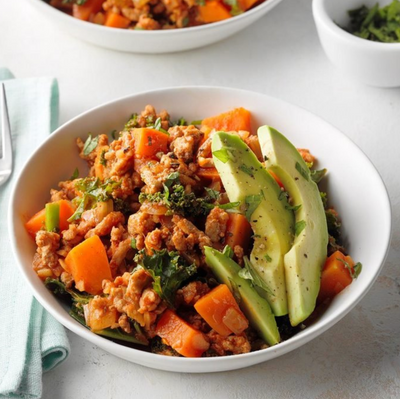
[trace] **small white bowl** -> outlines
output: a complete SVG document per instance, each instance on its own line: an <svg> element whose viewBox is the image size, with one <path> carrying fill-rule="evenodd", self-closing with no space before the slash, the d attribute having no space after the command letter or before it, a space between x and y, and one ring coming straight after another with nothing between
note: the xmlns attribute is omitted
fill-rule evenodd
<svg viewBox="0 0 400 399"><path fill-rule="evenodd" d="M313 14L319 36L322 46L331 62L346 74L358 81L372 86L383 87L396 87L400 86L400 43L385 43L375 42L360 38L345 31L339 26L347 26L350 20L347 11L364 5L371 7L375 5L378 0L313 0ZM380 7L389 4L392 0L379 0Z"/></svg>
<svg viewBox="0 0 400 399"><path fill-rule="evenodd" d="M358 147L339 131L313 114L279 100L257 93L233 89L210 87L183 87L151 91L126 97L95 108L75 118L58 129L36 150L21 170L11 196L9 210L9 226L11 246L18 266L37 299L59 322L72 331L107 351L124 359L153 368L178 372L215 372L242 368L278 357L305 344L334 325L356 305L370 288L379 273L389 246L391 227L391 209L386 189L376 169ZM56 187L59 181L68 178L77 166L83 175L87 167L79 157L75 142L77 137L86 137L89 131L94 135L122 128L131 114L143 109L147 104L153 104L157 110L166 109L175 120L183 116L188 120L196 120L241 106L251 110L253 128L267 123L282 132L298 147L307 148L318 158L320 167L325 167L330 171L326 181L329 200L339 212L343 223L342 233L348 249L354 259L363 263L363 270L359 277L335 298L329 307L316 322L290 339L270 348L242 355L208 358L181 358L158 355L124 346L94 334L69 316L68 312L46 288L32 269L32 261L36 246L24 228L24 221L40 209L48 199L50 189Z"/></svg>
<svg viewBox="0 0 400 399"><path fill-rule="evenodd" d="M258 6L242 14L223 21L200 26L178 29L149 31L133 30L106 27L74 18L46 3L42 0L29 0L32 6L45 15L56 27L77 38L98 46L121 51L139 53L166 53L183 51L202 47L222 40L240 31L253 23L275 7L282 0L267 0Z"/></svg>

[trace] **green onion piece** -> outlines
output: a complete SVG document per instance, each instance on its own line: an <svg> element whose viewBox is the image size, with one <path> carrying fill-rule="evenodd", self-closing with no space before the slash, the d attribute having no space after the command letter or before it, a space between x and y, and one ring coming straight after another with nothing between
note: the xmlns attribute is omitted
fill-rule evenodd
<svg viewBox="0 0 400 399"><path fill-rule="evenodd" d="M54 203L49 203L45 205L45 226L47 231L52 232L58 232L59 230L60 208L59 203L53 202Z"/></svg>

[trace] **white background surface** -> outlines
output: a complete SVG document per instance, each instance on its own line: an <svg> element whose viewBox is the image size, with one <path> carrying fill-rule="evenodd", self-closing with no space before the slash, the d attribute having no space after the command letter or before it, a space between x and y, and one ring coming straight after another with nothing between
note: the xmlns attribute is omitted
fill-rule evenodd
<svg viewBox="0 0 400 399"><path fill-rule="evenodd" d="M342 76L328 61L319 44L311 12L311 0L285 0L253 26L231 38L206 48L183 53L156 56L121 53L95 47L63 34L22 0L0 0L0 65L10 68L16 77L55 76L60 85L60 124L92 107L121 96L145 90L180 85L216 85L249 89L277 97L300 106L320 116L340 129L361 147L377 167L387 185L393 208L393 235L390 253L381 275L371 290L358 306L333 328L305 346L280 358L243 370L214 374L175 374L149 369L118 359L69 332L72 353L64 364L44 376L44 398L196 398L276 398L280 399L295 398L400 398L400 168L400 89L382 89L363 86ZM355 191L354 201L363 201Z"/></svg>

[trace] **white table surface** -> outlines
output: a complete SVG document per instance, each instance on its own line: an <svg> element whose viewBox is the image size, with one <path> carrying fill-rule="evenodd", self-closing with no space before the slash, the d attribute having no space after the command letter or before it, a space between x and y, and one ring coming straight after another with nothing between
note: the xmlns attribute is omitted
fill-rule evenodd
<svg viewBox="0 0 400 399"><path fill-rule="evenodd" d="M72 333L68 333L72 349L69 359L58 368L44 375L44 398L207 398L277 398L281 399L294 398L400 398L400 182L400 89L383 89L368 87L347 79L329 63L319 44L311 12L311 0L285 0L253 26L227 40L199 50L167 55L142 55L116 52L92 46L60 32L24 0L0 0L0 65L10 68L16 77L55 76L60 86L60 124L90 108L118 97L145 90L179 85L215 85L242 88L265 93L298 105L320 116L337 127L359 145L377 167L387 186L393 207L393 237L390 252L382 273L371 290L354 310L326 333L299 349L272 361L246 369L222 373L194 375L169 373L150 369L126 362L107 353Z"/></svg>

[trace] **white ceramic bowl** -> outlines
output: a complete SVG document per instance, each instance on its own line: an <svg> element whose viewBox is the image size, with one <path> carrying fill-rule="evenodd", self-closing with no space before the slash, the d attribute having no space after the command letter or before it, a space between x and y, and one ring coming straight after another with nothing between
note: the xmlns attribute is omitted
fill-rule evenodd
<svg viewBox="0 0 400 399"><path fill-rule="evenodd" d="M277 5L282 0L268 0L252 9L238 16L219 22L196 27L170 30L146 31L110 28L79 20L68 15L49 5L42 0L29 0L30 4L45 15L57 27L77 38L99 46L115 50L139 53L164 53L177 52L202 47L222 40L236 33L250 25L260 18Z"/></svg>
<svg viewBox="0 0 400 399"><path fill-rule="evenodd" d="M312 114L294 106L258 93L232 89L209 87L188 87L157 90L126 97L95 108L75 118L58 129L34 152L21 171L11 195L9 214L9 228L11 242L17 265L32 289L36 298L51 314L67 328L109 352L127 360L157 369L184 372L213 372L242 368L275 358L295 349L316 337L335 324L359 302L369 289L378 275L385 258L390 240L391 214L388 196L382 180L372 164L357 146L335 128ZM45 287L31 268L35 245L24 229L24 220L39 210L48 199L50 188L56 187L59 181L69 177L77 166L83 172L86 164L79 158L75 142L76 137L85 137L89 131L98 134L121 128L132 113L143 109L146 104L153 104L158 110L167 109L174 120L183 116L188 120L196 120L241 106L252 111L254 129L261 124L269 124L284 133L296 146L310 149L319 159L319 165L328 168L327 187L330 202L335 205L343 220L343 235L348 248L354 259L363 263L363 269L360 277L335 298L331 305L317 322L286 341L270 348L251 353L227 357L205 358L179 358L162 356L126 347L96 335L71 318L63 307Z"/></svg>
<svg viewBox="0 0 400 399"><path fill-rule="evenodd" d="M400 86L400 43L386 43L374 42L354 36L338 26L347 26L349 22L347 11L365 5L372 8L377 2L377 0L313 0L313 12L314 18L322 46L331 62L346 74L358 81L372 86L385 87L396 87ZM389 4L392 0L380 0L379 3L382 6Z"/></svg>

